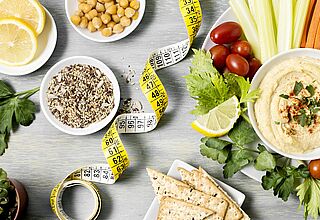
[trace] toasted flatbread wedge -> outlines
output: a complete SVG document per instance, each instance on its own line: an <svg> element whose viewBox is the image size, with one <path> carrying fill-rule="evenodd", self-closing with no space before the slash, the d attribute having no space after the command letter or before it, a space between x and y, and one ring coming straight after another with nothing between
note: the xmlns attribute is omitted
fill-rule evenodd
<svg viewBox="0 0 320 220"><path fill-rule="evenodd" d="M182 168L178 168L178 172L179 171L183 181L190 185L192 187L200 191L218 198L221 198L229 202L229 206L225 217L225 220L240 220L243 216L243 215L237 206L217 185L206 176L201 173L201 172L197 170L192 170L194 171L190 172Z"/></svg>
<svg viewBox="0 0 320 220"><path fill-rule="evenodd" d="M212 211L208 209L191 204L186 202L169 197L162 197L158 214L158 216L157 220L202 220L209 216L213 214L213 211Z"/></svg>
<svg viewBox="0 0 320 220"><path fill-rule="evenodd" d="M199 191L192 188L188 185L180 181L173 178L151 169L147 168L147 171L158 199L161 201L162 197L171 197L177 199L199 206L212 210L214 214L205 219L223 220L227 210L228 206L228 201L211 196Z"/></svg>

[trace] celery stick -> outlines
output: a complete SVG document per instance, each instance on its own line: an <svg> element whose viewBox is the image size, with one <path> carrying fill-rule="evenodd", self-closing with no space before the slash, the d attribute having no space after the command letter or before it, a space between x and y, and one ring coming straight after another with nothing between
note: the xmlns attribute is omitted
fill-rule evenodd
<svg viewBox="0 0 320 220"><path fill-rule="evenodd" d="M278 52L283 52L288 50L291 49L292 45L293 37L293 0L283 0L279 2L279 16L278 27L277 38Z"/></svg>
<svg viewBox="0 0 320 220"><path fill-rule="evenodd" d="M298 48L300 47L303 33L307 15L308 10L310 2L310 0L297 0L296 5L294 11L294 24L293 41L292 48Z"/></svg>
<svg viewBox="0 0 320 220"><path fill-rule="evenodd" d="M233 11L236 15L244 32L245 35L253 50L255 57L261 60L261 49L259 43L259 38L256 25L248 6L246 0L230 0L230 2L229 3Z"/></svg>
<svg viewBox="0 0 320 220"><path fill-rule="evenodd" d="M255 17L256 19L256 15L257 16L254 8L256 7L254 5L256 0L248 0L248 4L252 15L254 19Z"/></svg>
<svg viewBox="0 0 320 220"><path fill-rule="evenodd" d="M273 56L277 54L277 49L275 33L273 11L272 4L271 0L260 0L255 2L255 11L258 16L256 17L256 21L260 43L261 49L261 62L264 63Z"/></svg>
<svg viewBox="0 0 320 220"><path fill-rule="evenodd" d="M275 18L275 22L277 28L278 25L279 17L279 1L281 0L272 0L273 9Z"/></svg>

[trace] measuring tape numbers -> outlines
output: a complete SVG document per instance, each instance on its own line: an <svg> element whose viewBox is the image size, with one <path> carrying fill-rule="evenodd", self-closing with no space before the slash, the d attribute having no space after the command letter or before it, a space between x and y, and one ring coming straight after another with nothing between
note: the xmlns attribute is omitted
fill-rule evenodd
<svg viewBox="0 0 320 220"><path fill-rule="evenodd" d="M116 117L114 121L106 133L102 140L102 150L106 159L107 163L85 166L74 171L55 186L51 193L50 200L50 204L53 211L60 220L72 219L64 212L62 204L62 195L66 188L80 185L86 187L92 192L95 202L94 210L88 219L92 220L97 218L101 209L101 198L98 189L93 183L114 184L130 163L128 155L119 135L121 133L143 133L151 131L155 129L166 109L168 105L168 95L160 79L157 75L155 71L175 64L179 62L185 58L200 28L202 18L202 14L200 4L198 0L179 0L179 6L188 34L188 39L175 44L158 49L152 52L148 59L143 72L141 75L139 82L141 90L152 107L153 113L138 113L122 114Z"/></svg>

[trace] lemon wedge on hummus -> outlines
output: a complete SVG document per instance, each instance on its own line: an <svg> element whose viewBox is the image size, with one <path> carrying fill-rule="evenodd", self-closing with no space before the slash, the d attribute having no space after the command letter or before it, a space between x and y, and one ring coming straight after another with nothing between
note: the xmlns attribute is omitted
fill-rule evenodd
<svg viewBox="0 0 320 220"><path fill-rule="evenodd" d="M45 12L43 6L37 1L39 0L0 0L0 18L9 18L13 17L21 19L33 27L37 34L38 35L43 31L45 24Z"/></svg>
<svg viewBox="0 0 320 220"><path fill-rule="evenodd" d="M211 110L206 114L198 117L192 124L193 129L208 137L219 137L224 135L228 133L233 127L240 115L240 109L239 102L236 96L234 96L229 99Z"/></svg>

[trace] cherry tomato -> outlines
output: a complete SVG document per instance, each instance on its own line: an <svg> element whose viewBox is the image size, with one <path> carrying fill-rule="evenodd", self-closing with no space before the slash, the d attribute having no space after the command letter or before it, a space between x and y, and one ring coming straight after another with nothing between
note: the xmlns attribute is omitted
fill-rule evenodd
<svg viewBox="0 0 320 220"><path fill-rule="evenodd" d="M261 64L260 60L259 60L256 58L251 58L248 60L249 64L249 71L247 75L247 78L248 76L250 80L252 80L255 74L261 66Z"/></svg>
<svg viewBox="0 0 320 220"><path fill-rule="evenodd" d="M214 29L212 31L210 34L210 37L213 42L217 44L229 44L238 40L242 34L242 29L240 25L238 23L234 22L226 22L218 26Z"/></svg>
<svg viewBox="0 0 320 220"><path fill-rule="evenodd" d="M227 57L226 61L226 65L227 67L231 72L236 74L240 76L246 76L249 71L249 64L247 60L241 56L237 54L231 54Z"/></svg>
<svg viewBox="0 0 320 220"><path fill-rule="evenodd" d="M210 49L211 56L213 61L213 65L220 71L225 67L226 63L226 59L227 57L230 53L228 48L222 45L216 45Z"/></svg>
<svg viewBox="0 0 320 220"><path fill-rule="evenodd" d="M250 56L252 52L252 48L250 44L246 41L244 40L238 40L231 45L230 49L232 54L238 54L246 58L250 57Z"/></svg>
<svg viewBox="0 0 320 220"><path fill-rule="evenodd" d="M312 160L309 164L308 168L310 173L312 177L316 179L320 179L320 159L316 160Z"/></svg>

